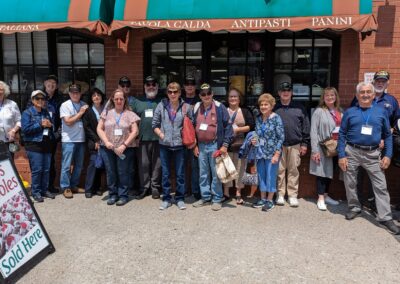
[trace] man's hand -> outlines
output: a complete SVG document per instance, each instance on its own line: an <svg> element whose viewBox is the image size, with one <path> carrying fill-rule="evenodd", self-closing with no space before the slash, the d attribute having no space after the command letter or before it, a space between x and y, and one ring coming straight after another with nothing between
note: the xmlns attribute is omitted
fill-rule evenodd
<svg viewBox="0 0 400 284"><path fill-rule="evenodd" d="M381 149L381 151L384 147L384 141L382 138L379 144L379 149Z"/></svg>
<svg viewBox="0 0 400 284"><path fill-rule="evenodd" d="M82 116L88 108L90 106L86 105L85 105L81 106L81 107L79 111L79 112Z"/></svg>
<svg viewBox="0 0 400 284"><path fill-rule="evenodd" d="M193 152L194 156L199 157L199 151L198 146L195 146L193 150Z"/></svg>
<svg viewBox="0 0 400 284"><path fill-rule="evenodd" d="M347 171L348 164L348 160L345 156L345 158L338 159L340 160L338 162L339 166L343 172Z"/></svg>
<svg viewBox="0 0 400 284"><path fill-rule="evenodd" d="M380 167L384 170L385 170L390 166L391 160L391 159L385 156L385 157L382 158L380 162Z"/></svg>
<svg viewBox="0 0 400 284"><path fill-rule="evenodd" d="M301 146L300 149L300 155L303 156L307 153L307 147L305 146Z"/></svg>
<svg viewBox="0 0 400 284"><path fill-rule="evenodd" d="M226 155L227 153L227 148L224 146L223 146L219 149L222 155Z"/></svg>

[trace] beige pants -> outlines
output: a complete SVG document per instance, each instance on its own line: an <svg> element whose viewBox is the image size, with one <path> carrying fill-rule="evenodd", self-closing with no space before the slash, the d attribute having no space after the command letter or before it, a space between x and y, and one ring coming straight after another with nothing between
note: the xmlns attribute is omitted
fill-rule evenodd
<svg viewBox="0 0 400 284"><path fill-rule="evenodd" d="M280 160L278 176L278 191L280 196L285 196L286 190L289 197L297 197L298 193L299 181L299 173L298 168L301 162L300 155L300 144L287 147L283 146L281 160ZM286 171L287 173L287 183L286 180Z"/></svg>

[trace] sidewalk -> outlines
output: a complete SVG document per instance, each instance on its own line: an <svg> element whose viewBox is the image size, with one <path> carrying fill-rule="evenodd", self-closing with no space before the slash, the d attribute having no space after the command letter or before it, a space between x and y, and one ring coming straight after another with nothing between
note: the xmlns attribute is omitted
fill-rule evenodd
<svg viewBox="0 0 400 284"><path fill-rule="evenodd" d="M17 282L20 283L249 283L398 283L400 267L400 243L397 238L372 223L374 219L365 214L352 221L345 221L346 204L342 203L331 211L321 212L316 207L315 201L300 199L300 208L280 207L276 206L271 212L265 213L247 206L237 207L233 201L225 205L221 211L215 212L208 206L196 209L189 204L187 210L179 211L175 205L164 212L158 210L159 202L148 197L140 201L134 200L123 207L106 206L105 196L87 199L81 194L68 201L60 195L54 200L46 199L44 203L34 205L56 248L56 252L48 257Z"/></svg>

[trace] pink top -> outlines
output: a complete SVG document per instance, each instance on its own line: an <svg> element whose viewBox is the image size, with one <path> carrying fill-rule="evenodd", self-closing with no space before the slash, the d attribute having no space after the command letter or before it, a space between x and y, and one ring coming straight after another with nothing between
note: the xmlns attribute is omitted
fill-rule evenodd
<svg viewBox="0 0 400 284"><path fill-rule="evenodd" d="M140 121L140 118L133 112L129 110L124 110L121 114L117 114L114 108L110 110L105 110L101 113L101 117L104 121L105 128L105 132L107 139L115 146L113 147L118 147L123 144L126 140L130 133L131 125ZM137 142L135 138L127 147L138 147Z"/></svg>

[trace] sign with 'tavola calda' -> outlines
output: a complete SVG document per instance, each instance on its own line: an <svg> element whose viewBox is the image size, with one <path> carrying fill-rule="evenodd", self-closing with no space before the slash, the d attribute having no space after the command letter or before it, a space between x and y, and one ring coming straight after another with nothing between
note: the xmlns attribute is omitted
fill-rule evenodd
<svg viewBox="0 0 400 284"><path fill-rule="evenodd" d="M18 175L15 167L8 157L0 154L0 226L1 230L0 257L0 281L3 283L8 283L14 279L20 277L48 254L54 252L54 248L46 232Z"/></svg>

